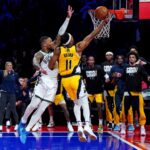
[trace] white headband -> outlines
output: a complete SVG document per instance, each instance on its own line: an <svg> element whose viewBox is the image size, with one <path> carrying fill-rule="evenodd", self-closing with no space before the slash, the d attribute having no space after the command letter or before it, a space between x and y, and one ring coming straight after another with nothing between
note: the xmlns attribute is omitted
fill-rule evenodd
<svg viewBox="0 0 150 150"><path fill-rule="evenodd" d="M67 42L63 44L65 46L69 44L71 40L72 37L70 33L68 33L69 37L68 41Z"/></svg>
<svg viewBox="0 0 150 150"><path fill-rule="evenodd" d="M107 51L105 55L113 55L113 53L109 51L108 52Z"/></svg>

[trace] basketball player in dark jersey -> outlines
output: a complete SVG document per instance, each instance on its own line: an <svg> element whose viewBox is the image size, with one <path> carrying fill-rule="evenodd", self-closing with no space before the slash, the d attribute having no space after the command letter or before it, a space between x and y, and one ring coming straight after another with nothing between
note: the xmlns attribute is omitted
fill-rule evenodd
<svg viewBox="0 0 150 150"><path fill-rule="evenodd" d="M136 63L138 60L139 59L137 53L133 52L130 52L128 55L129 64L125 68L123 76L125 80L126 89L126 93L124 93L124 97L122 105L122 115L123 115L122 119L123 123L121 127L121 134L125 134L126 132L126 125L125 125L127 118L129 108L132 107L133 111L133 112L137 111L139 118L139 123L141 127L140 130L140 134L144 136L145 135L146 135L145 127L144 126L146 122L146 117L144 111L144 102L143 97L141 93L141 83L144 78L145 82L146 80L150 81L150 77L144 69L142 65Z"/></svg>
<svg viewBox="0 0 150 150"><path fill-rule="evenodd" d="M108 51L105 55L106 61L102 63L102 68L105 73L105 74L104 78L105 76L104 91L105 106L106 110L106 121L109 123L108 128L112 129L113 117L113 108L114 104L113 103L114 91L114 87L115 87L113 83L110 81L109 74L111 69L114 64L114 60L113 57L114 57L112 52Z"/></svg>
<svg viewBox="0 0 150 150"><path fill-rule="evenodd" d="M93 56L89 56L87 61L87 65L83 70L83 79L85 80L86 88L88 95L89 100L91 103L95 100L97 104L98 109L99 125L98 130L99 132L103 132L103 120L102 111L103 95L102 97L103 90L104 74L103 70L100 65L96 65L95 62L95 58Z"/></svg>

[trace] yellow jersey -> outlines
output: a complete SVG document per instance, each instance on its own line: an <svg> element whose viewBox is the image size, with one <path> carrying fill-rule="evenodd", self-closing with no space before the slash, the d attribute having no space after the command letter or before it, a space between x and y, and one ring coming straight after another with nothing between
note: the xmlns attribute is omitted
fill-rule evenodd
<svg viewBox="0 0 150 150"><path fill-rule="evenodd" d="M60 54L58 64L59 72L61 76L64 76L73 75L81 72L79 65L80 61L80 57L76 51L76 49L75 45L70 48L64 47L60 47Z"/></svg>

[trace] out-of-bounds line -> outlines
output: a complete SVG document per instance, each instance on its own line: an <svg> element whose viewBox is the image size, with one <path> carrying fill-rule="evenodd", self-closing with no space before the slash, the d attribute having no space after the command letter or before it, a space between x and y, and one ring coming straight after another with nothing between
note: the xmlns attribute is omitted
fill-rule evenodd
<svg viewBox="0 0 150 150"><path fill-rule="evenodd" d="M120 140L125 143L138 150L142 150L142 149L138 147L133 144L122 138L116 134L109 131L105 131L110 134L111 134L111 135L119 140Z"/></svg>

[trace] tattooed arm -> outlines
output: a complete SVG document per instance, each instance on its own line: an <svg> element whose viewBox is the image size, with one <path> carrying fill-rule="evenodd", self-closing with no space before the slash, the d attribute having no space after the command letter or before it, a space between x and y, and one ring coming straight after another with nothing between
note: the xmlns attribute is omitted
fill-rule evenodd
<svg viewBox="0 0 150 150"><path fill-rule="evenodd" d="M34 66L36 70L38 70L44 74L48 74L47 73L42 67L41 69L40 63L43 59L43 54L40 52L36 52L38 53L35 53L33 60L33 66Z"/></svg>

